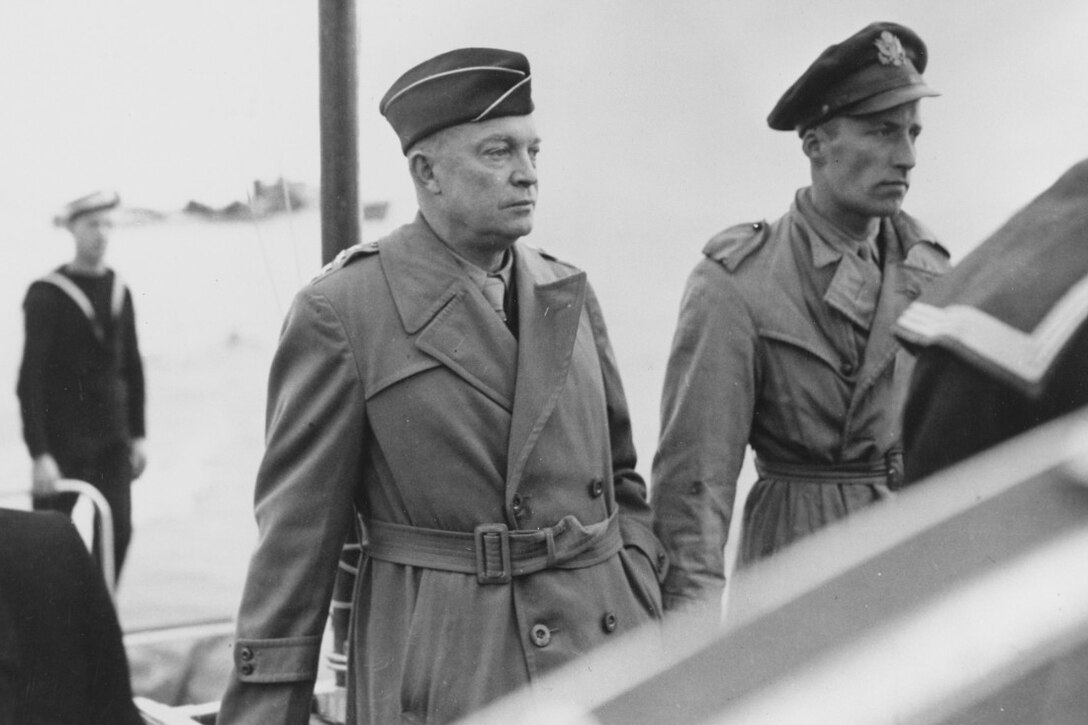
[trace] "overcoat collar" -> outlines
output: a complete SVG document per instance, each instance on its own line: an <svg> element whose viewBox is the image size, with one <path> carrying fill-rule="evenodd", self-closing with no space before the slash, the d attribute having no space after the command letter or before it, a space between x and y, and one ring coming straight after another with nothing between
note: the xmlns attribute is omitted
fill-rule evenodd
<svg viewBox="0 0 1088 725"><path fill-rule="evenodd" d="M405 332L414 336L416 346L511 412L508 448L507 490L513 489L522 474L531 450L554 408L567 377L586 295L586 274L548 262L538 252L519 242L513 246L515 283L518 296L519 340L513 337L453 255L421 216L382 242L380 260Z"/></svg>
<svg viewBox="0 0 1088 725"><path fill-rule="evenodd" d="M587 294L586 273L547 262L538 252L518 243L515 247L515 277L518 296L519 336L515 401L508 451L508 490L515 489L541 431L552 413L568 375Z"/></svg>
<svg viewBox="0 0 1088 725"><path fill-rule="evenodd" d="M910 303L929 287L944 270L939 253L920 242L927 241L936 244L932 237L918 236L929 233L912 218L901 212L895 216L883 219L881 233L885 238L885 255L882 285L863 362L854 396L853 405L858 405L886 368L893 363L900 346L893 334L894 323Z"/></svg>
<svg viewBox="0 0 1088 725"><path fill-rule="evenodd" d="M870 330L854 396L854 405L858 404L883 371L894 359L898 345L892 333L893 324L906 307L946 268L938 251L929 249L929 245L938 246L932 233L904 211L882 219L879 233L884 251L882 263L883 276L872 274L868 264L827 241L807 195L807 189L803 189L796 194L794 208L812 233L808 234L814 267L821 268L837 263L838 267L824 296L825 303Z"/></svg>
<svg viewBox="0 0 1088 725"><path fill-rule="evenodd" d="M512 410L518 344L453 253L436 235L420 214L412 224L403 227L379 244L381 265L405 332L413 338L416 347L445 366L507 410Z"/></svg>

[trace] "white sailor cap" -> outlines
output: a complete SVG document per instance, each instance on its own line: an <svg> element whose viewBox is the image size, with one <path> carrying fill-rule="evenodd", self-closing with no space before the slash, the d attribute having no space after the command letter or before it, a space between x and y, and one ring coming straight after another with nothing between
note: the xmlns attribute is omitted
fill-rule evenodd
<svg viewBox="0 0 1088 725"><path fill-rule="evenodd" d="M54 217L54 223L58 226L66 226L82 215L98 211L115 208L120 204L119 194L115 191L97 191L74 200L65 205Z"/></svg>

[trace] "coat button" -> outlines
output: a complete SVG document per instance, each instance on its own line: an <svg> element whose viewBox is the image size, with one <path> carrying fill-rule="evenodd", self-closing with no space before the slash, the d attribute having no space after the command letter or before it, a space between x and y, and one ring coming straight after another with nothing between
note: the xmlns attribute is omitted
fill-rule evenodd
<svg viewBox="0 0 1088 725"><path fill-rule="evenodd" d="M611 633L615 631L618 623L617 617L614 612L609 611L602 617L602 628L607 633Z"/></svg>
<svg viewBox="0 0 1088 725"><path fill-rule="evenodd" d="M241 667L241 673L247 676L253 674L255 668L252 663L246 662Z"/></svg>
<svg viewBox="0 0 1088 725"><path fill-rule="evenodd" d="M664 570L667 564L668 560L667 555L663 552L659 552L656 559L657 563L657 567L659 571Z"/></svg>
<svg viewBox="0 0 1088 725"><path fill-rule="evenodd" d="M512 504L512 509L515 515L520 514L522 509L522 502L520 494L516 494L512 497L511 506Z"/></svg>
<svg viewBox="0 0 1088 725"><path fill-rule="evenodd" d="M853 375L855 371L855 367L852 363L848 362L843 362L840 368L841 373L845 376L849 376Z"/></svg>
<svg viewBox="0 0 1088 725"><path fill-rule="evenodd" d="M595 479L589 483L589 493L591 497L596 498L601 496L603 492L603 482L599 479Z"/></svg>
<svg viewBox="0 0 1088 725"><path fill-rule="evenodd" d="M240 651L240 657L242 660L247 662L252 660L254 657L253 651L248 647L243 647Z"/></svg>
<svg viewBox="0 0 1088 725"><path fill-rule="evenodd" d="M551 640L551 631L546 625L538 623L531 628L530 637L532 644L540 648L547 647Z"/></svg>

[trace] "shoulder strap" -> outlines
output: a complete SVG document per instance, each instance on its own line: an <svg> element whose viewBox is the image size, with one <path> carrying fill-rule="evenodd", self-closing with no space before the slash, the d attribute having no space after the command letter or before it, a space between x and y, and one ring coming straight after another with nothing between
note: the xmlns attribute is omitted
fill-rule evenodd
<svg viewBox="0 0 1088 725"><path fill-rule="evenodd" d="M377 253L379 250L378 242L366 242L357 244L342 250L311 279L311 283L316 281L334 271L346 266L357 258Z"/></svg>
<svg viewBox="0 0 1088 725"><path fill-rule="evenodd" d="M769 226L765 221L736 225L720 232L711 238L703 248L704 255L711 259L715 260L731 272L735 271L740 264L766 241L769 231Z"/></svg>

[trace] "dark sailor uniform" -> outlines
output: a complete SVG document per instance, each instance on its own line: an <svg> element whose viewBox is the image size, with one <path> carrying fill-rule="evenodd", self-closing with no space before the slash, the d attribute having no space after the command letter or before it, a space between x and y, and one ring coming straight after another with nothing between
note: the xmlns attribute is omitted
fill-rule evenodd
<svg viewBox="0 0 1088 725"><path fill-rule="evenodd" d="M1088 180L1088 161L1082 161L992 235L925 296L910 306L897 324L897 336L919 352L904 415L905 477L910 483L1088 403Z"/></svg>
<svg viewBox="0 0 1088 725"><path fill-rule="evenodd" d="M25 345L17 387L21 407L24 438L32 458L51 453L65 477L86 481L102 492L111 506L114 524L116 570L119 574L131 535L130 485L132 478L130 443L145 434L145 393L144 374L137 341L133 301L128 288L111 269L103 276L79 275L61 267L30 285L25 300ZM63 493L35 498L35 508L70 513L75 503L75 494Z"/></svg>

